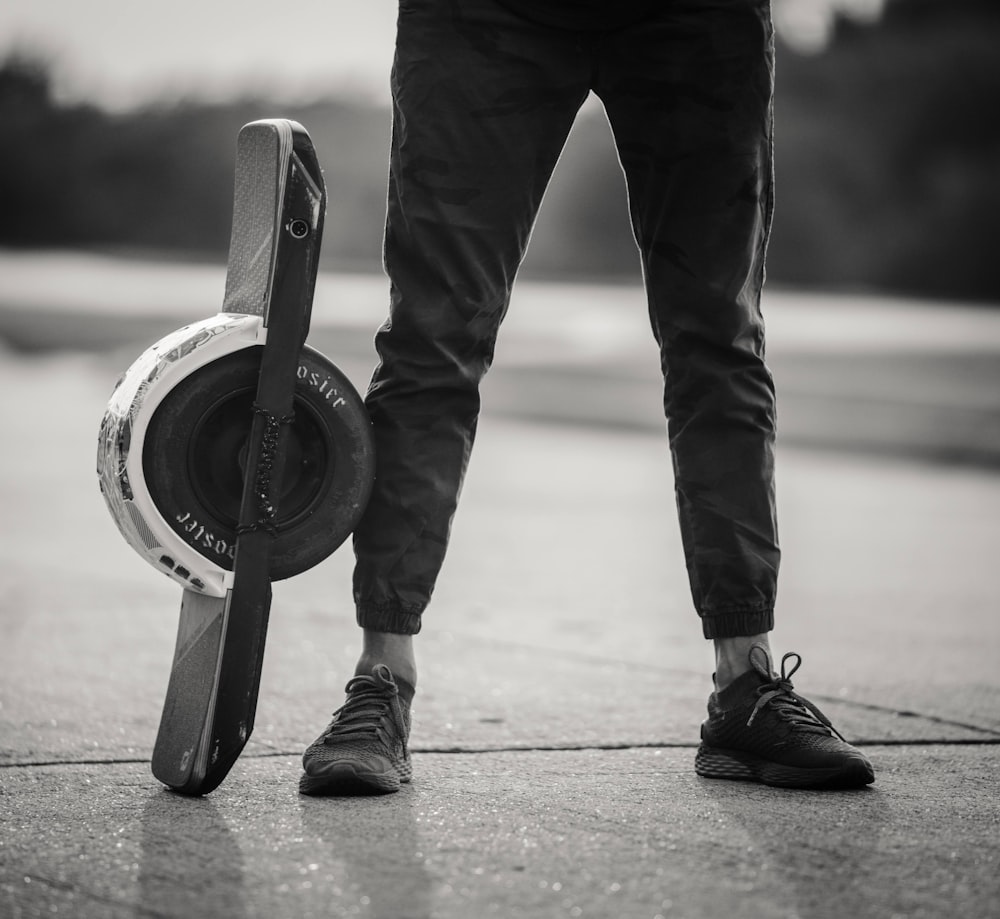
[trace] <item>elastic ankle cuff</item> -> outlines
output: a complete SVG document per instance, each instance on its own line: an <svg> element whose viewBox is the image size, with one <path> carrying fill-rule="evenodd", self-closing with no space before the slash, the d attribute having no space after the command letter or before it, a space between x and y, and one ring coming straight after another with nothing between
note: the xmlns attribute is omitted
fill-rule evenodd
<svg viewBox="0 0 1000 919"><path fill-rule="evenodd" d="M364 629L380 632L396 634L413 635L419 633L422 623L421 611L407 610L396 604L358 601L356 607L356 616L357 624Z"/></svg>
<svg viewBox="0 0 1000 919"><path fill-rule="evenodd" d="M774 630L774 619L773 608L753 611L737 611L718 613L701 613L703 634L706 639L729 638L762 634Z"/></svg>

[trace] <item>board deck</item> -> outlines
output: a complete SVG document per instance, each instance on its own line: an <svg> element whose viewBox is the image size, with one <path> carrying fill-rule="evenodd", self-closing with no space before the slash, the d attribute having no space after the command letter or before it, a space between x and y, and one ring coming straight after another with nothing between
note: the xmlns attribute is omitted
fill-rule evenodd
<svg viewBox="0 0 1000 919"><path fill-rule="evenodd" d="M180 789L186 787L195 775L197 782L203 779L206 767L198 762L199 756L205 749L204 730L213 702L221 665L227 603L229 598L214 598L185 589L183 593L177 639L168 688L152 759L152 767L155 777L168 786Z"/></svg>

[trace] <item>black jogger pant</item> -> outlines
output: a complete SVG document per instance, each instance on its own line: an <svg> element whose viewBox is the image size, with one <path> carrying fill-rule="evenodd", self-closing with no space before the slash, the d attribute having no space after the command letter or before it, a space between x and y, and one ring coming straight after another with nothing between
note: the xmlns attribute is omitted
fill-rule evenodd
<svg viewBox="0 0 1000 919"><path fill-rule="evenodd" d="M661 354L665 406L681 531L694 603L707 638L753 634L771 629L779 559L774 494L774 389L764 358L764 331L759 305L772 207L773 38L768 0L662 0L649 19L613 32L578 32L535 25L506 10L497 0L401 0L392 84L394 107L385 252L391 292L390 317L375 337L380 360L366 398L376 436L376 483L369 507L355 535L355 598L359 625L381 632L416 633L442 563L477 424L480 382L491 363L496 337L542 196L580 105L592 90L605 105L627 182L631 218L641 254L652 329Z"/></svg>

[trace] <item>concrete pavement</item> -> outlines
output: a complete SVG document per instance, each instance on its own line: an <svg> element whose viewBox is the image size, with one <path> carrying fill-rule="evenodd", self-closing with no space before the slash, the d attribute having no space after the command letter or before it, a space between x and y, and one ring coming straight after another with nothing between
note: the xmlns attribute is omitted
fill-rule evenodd
<svg viewBox="0 0 1000 919"><path fill-rule="evenodd" d="M880 783L872 791L852 794L782 793L769 788L700 781L690 771L690 750L637 750L416 755L417 783L393 797L377 799L303 799L295 793L293 758L246 758L221 790L206 799L179 799L154 788L139 765L37 767L5 780L8 821L26 828L7 837L1 906L6 916L392 917L750 917L994 917L997 894L995 788L974 779L983 758L968 747L876 748Z"/></svg>
<svg viewBox="0 0 1000 919"><path fill-rule="evenodd" d="M1000 732L1000 631L993 572L1000 539L1000 478L988 470L781 445L779 463L784 565L775 647L804 655L796 686L820 704L850 739L862 743L878 769L876 786L862 792L798 793L697 779L691 767L712 661L689 604L663 438L646 426L540 425L515 419L488 402L448 561L418 650L422 671L414 726L415 782L398 795L379 800L315 800L297 796L298 756L337 705L359 646L349 601L350 550L277 587L255 734L224 786L203 801L182 798L160 789L147 768L172 652L179 591L126 548L102 506L93 469L97 422L126 353L0 355L0 507L0 916L161 917L687 917L994 916L1000 888L1000 781L996 773Z"/></svg>

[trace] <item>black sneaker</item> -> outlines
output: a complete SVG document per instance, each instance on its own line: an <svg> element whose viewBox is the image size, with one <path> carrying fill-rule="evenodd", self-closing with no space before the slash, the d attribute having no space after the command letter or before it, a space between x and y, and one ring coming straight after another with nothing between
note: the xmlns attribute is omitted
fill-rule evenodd
<svg viewBox="0 0 1000 919"><path fill-rule="evenodd" d="M408 706L401 700L398 687L389 668L378 664L369 675L354 676L346 685L347 701L334 714L329 726L305 752L303 758L304 773L299 782L299 792L309 795L343 795L374 794L395 792L412 778L412 767L407 745L410 723Z"/></svg>
<svg viewBox="0 0 1000 919"><path fill-rule="evenodd" d="M774 786L796 788L850 788L866 786L874 781L874 771L869 761L859 750L847 743L815 705L794 692L791 677L801 664L801 657L793 652L783 655L780 675L774 674L769 654L764 646L755 643L750 650L751 670L720 691L713 692L708 701L709 718L701 726L701 743L695 761L696 774L708 778L755 781ZM794 665L786 673L786 662L794 658Z"/></svg>

